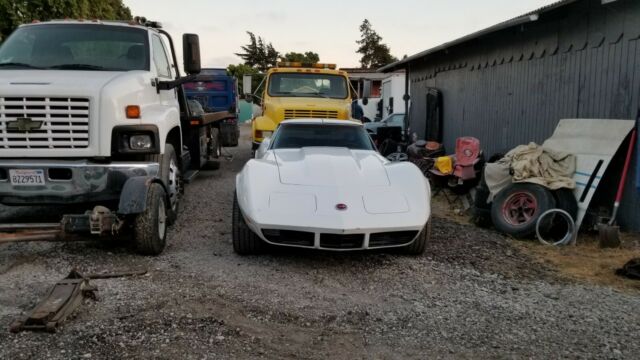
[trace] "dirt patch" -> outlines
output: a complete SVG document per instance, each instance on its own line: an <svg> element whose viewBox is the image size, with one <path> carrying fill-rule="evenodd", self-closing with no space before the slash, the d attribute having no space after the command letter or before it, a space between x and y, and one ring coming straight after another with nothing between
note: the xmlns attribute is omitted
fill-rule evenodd
<svg viewBox="0 0 640 360"><path fill-rule="evenodd" d="M628 279L615 275L615 271L621 267L633 258L640 258L640 248L638 244L640 237L636 234L623 234L623 246L618 249L601 249L597 242L597 236L591 234L581 235L578 245L558 248L541 245L535 242L516 242L518 248L550 267L557 270L563 275L579 281L605 286L609 286L617 289L636 292L640 290L640 281Z"/></svg>
<svg viewBox="0 0 640 360"><path fill-rule="evenodd" d="M533 279L573 280L633 292L640 291L640 281L627 279L615 275L615 271L634 258L640 258L640 234L621 233L623 245L618 249L599 249L597 234L589 233L580 234L577 246L561 247L545 246L534 240L528 241L515 240L490 230L482 229L470 224L470 210L465 211L462 197L443 191L436 191L432 201L433 213L442 220L444 233L456 232L474 238L473 242L457 237L447 237L447 244L436 241L432 245L435 254L441 253L445 260L456 262L460 261L459 253L446 248L460 241L467 245L474 244L469 254L464 255L471 265L483 271L493 271L509 277L515 274ZM514 270L504 273L510 266ZM495 264L501 264L497 269Z"/></svg>

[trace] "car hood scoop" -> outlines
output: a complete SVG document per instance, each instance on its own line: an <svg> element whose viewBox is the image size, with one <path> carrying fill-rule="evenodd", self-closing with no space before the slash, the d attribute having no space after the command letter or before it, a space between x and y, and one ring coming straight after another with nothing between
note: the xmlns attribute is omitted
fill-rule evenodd
<svg viewBox="0 0 640 360"><path fill-rule="evenodd" d="M280 183L290 185L349 187L347 186L366 187L373 187L390 186L390 182L382 159L373 152L364 150L352 150L345 148L321 147L310 147L298 149L280 149L274 151L279 171Z"/></svg>

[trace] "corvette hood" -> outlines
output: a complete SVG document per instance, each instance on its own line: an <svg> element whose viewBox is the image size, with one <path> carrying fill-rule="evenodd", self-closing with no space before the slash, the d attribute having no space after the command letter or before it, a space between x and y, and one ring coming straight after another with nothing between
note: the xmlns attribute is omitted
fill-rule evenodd
<svg viewBox="0 0 640 360"><path fill-rule="evenodd" d="M382 159L373 151L353 150L345 148L332 148L311 147L299 149L283 149L274 151L279 172L281 184L292 185L334 187L347 187L351 186L362 187L377 187L390 186L389 178Z"/></svg>

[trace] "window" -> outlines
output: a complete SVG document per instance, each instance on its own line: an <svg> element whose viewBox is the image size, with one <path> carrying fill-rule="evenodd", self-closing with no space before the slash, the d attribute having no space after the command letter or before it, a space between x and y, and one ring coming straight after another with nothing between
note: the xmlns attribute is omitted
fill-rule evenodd
<svg viewBox="0 0 640 360"><path fill-rule="evenodd" d="M148 36L145 30L127 27L95 24L47 24L45 25L29 25L18 28L0 47L0 64L12 63L14 67L63 70L112 71L149 70L148 47Z"/></svg>
<svg viewBox="0 0 640 360"><path fill-rule="evenodd" d="M153 35L152 39L153 49L153 58L159 77L171 78L171 73L170 66L164 46L159 36Z"/></svg>
<svg viewBox="0 0 640 360"><path fill-rule="evenodd" d="M385 120L385 123L389 126L403 126L404 124L404 119L405 115L403 114L396 114L391 116Z"/></svg>
<svg viewBox="0 0 640 360"><path fill-rule="evenodd" d="M286 97L290 96L297 97L318 97L325 98L344 99L348 97L347 81L344 77L337 75L306 73L275 73L270 76L268 92L270 96L277 97Z"/></svg>
<svg viewBox="0 0 640 360"><path fill-rule="evenodd" d="M356 150L374 150L369 137L362 126L348 125L332 125L310 124L282 124L275 135L273 140L272 149L295 149L305 147L341 147Z"/></svg>

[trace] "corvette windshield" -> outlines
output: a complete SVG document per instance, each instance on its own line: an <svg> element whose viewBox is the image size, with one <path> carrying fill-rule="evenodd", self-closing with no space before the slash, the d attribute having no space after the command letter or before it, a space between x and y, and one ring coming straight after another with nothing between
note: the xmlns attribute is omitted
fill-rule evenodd
<svg viewBox="0 0 640 360"><path fill-rule="evenodd" d="M359 126L337 125L303 124L283 124L278 130L273 141L272 149L293 149L305 147L339 147L348 148L354 150L374 150L369 137L363 127Z"/></svg>
<svg viewBox="0 0 640 360"><path fill-rule="evenodd" d="M148 35L144 30L132 27L113 26L94 24L87 25L77 24L46 24L48 25L27 26L19 28L0 46L0 70L9 69L31 69L40 70L44 69L67 70L103 71L116 71L149 70Z"/></svg>

